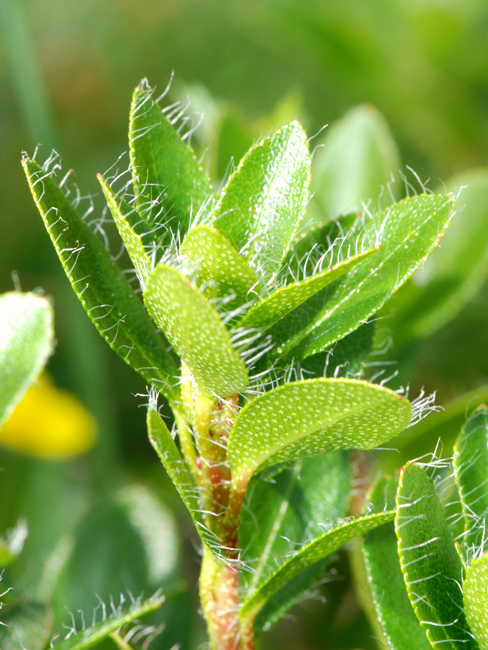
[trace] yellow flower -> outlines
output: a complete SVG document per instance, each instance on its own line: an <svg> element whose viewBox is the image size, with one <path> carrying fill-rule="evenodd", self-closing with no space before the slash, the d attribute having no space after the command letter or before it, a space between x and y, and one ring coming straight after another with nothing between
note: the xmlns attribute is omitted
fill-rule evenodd
<svg viewBox="0 0 488 650"><path fill-rule="evenodd" d="M96 438L97 430L94 418L75 396L67 391L57 388L47 374L43 374L34 385L30 387L10 417L0 430L0 444L23 453L50 460L66 460L83 453L92 447Z"/></svg>

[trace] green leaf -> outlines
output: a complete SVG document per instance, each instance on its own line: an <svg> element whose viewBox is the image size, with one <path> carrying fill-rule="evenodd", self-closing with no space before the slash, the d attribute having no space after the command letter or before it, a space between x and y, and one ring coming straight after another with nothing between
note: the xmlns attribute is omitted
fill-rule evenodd
<svg viewBox="0 0 488 650"><path fill-rule="evenodd" d="M464 515L465 525L465 535L463 539L463 547L473 550L480 548L486 537L486 530L488 523L488 408L483 405L474 411L462 429L456 443L454 451L454 469Z"/></svg>
<svg viewBox="0 0 488 650"><path fill-rule="evenodd" d="M102 601L109 604L111 597L118 598L119 594L130 593L135 595L151 593L174 582L176 578L179 558L179 537L175 522L169 510L145 487L133 485L119 491L112 500L100 503L85 516L79 524L64 565L58 576L53 595L53 603L58 626L66 619L66 611L84 611L87 615Z"/></svg>
<svg viewBox="0 0 488 650"><path fill-rule="evenodd" d="M149 246L152 240L151 233L144 223L135 209L129 205L121 198L115 195L108 183L100 173L97 177L100 183L109 208L117 228L143 287L151 270L151 260L146 251L142 237Z"/></svg>
<svg viewBox="0 0 488 650"><path fill-rule="evenodd" d="M339 449L371 449L388 440L402 431L408 425L411 415L410 403L389 389L357 380L337 379L314 379L285 385L256 398L245 406L236 419L228 444L228 454L234 488L239 490L256 471L277 463L320 454Z"/></svg>
<svg viewBox="0 0 488 650"><path fill-rule="evenodd" d="M144 300L149 312L158 326L165 334L181 358L190 369L198 385L207 391L225 397L242 391L248 383L247 371L243 361L233 348L228 334L216 311L207 301L203 294L191 284L190 280L181 274L178 270L161 263L154 270L149 278L144 296Z"/></svg>
<svg viewBox="0 0 488 650"><path fill-rule="evenodd" d="M373 210L386 205L392 201L388 187L399 170L400 164L398 150L384 119L378 111L369 105L361 105L348 112L342 119L327 130L314 156L314 179L312 190L321 207L324 217L332 217L349 211L362 210L363 204L370 202Z"/></svg>
<svg viewBox="0 0 488 650"><path fill-rule="evenodd" d="M4 617L2 611L2 621L0 624L0 647L4 650L19 650L19 648L25 648L29 650L43 650L48 646L52 633L52 613L46 606L35 603L30 602L19 604L9 604Z"/></svg>
<svg viewBox="0 0 488 650"><path fill-rule="evenodd" d="M423 195L409 198L399 202L379 214L365 225L363 236L365 242L376 243L378 238L382 248L355 266L341 278L318 293L293 312L270 332L276 344L275 356L299 360L323 350L358 327L372 316L414 272L421 265L441 239L452 217L453 199L445 196Z"/></svg>
<svg viewBox="0 0 488 650"><path fill-rule="evenodd" d="M9 292L0 296L0 427L10 415L27 389L37 378L51 353L54 344L53 311L48 299L32 293Z"/></svg>
<svg viewBox="0 0 488 650"><path fill-rule="evenodd" d="M27 526L24 520L21 520L15 527L7 531L5 536L0 537L0 570L14 562L20 554L23 548L28 532Z"/></svg>
<svg viewBox="0 0 488 650"><path fill-rule="evenodd" d="M390 511L356 518L335 526L307 544L299 551L287 560L254 592L249 596L242 606L241 619L252 618L272 595L301 573L333 552L355 537L361 535L378 526L393 520L395 511Z"/></svg>
<svg viewBox="0 0 488 650"><path fill-rule="evenodd" d="M337 265L299 282L288 284L274 292L265 299L253 306L239 323L237 327L248 328L258 328L262 330L266 330L302 304L311 297L341 276L377 249L371 249L354 256Z"/></svg>
<svg viewBox="0 0 488 650"><path fill-rule="evenodd" d="M162 113L159 107L152 97L153 91L145 83L135 89L130 114L129 138L131 163L137 206L142 217L152 227L163 224L167 230L167 237L163 231L159 230L161 242L170 243L170 234L179 232L182 237L200 211L210 213L214 200L214 194L210 181L197 160L193 150L183 141L175 127Z"/></svg>
<svg viewBox="0 0 488 650"><path fill-rule="evenodd" d="M227 311L237 309L257 296L258 286L258 278L246 262L220 232L208 226L197 226L189 231L181 247L181 256L190 266L189 270L193 281L200 289L207 299L212 301L219 310Z"/></svg>
<svg viewBox="0 0 488 650"><path fill-rule="evenodd" d="M394 525L392 521L366 534L363 541L363 558L377 619L389 648L393 650L428 650L432 647L418 621L408 597L399 560ZM394 507L397 481L383 478L378 481L368 495L371 512L380 512Z"/></svg>
<svg viewBox="0 0 488 650"><path fill-rule="evenodd" d="M346 514L349 504L351 471L349 455L344 452L335 452L317 457L304 459L284 468L274 468L253 478L247 491L241 518L239 544L243 550L241 561L251 570L242 573L242 587L243 599L258 589L298 546L306 543ZM312 584L323 569L323 563L317 563L304 581L293 589L288 584L285 594L280 590L261 614L258 627L268 627L286 612Z"/></svg>
<svg viewBox="0 0 488 650"><path fill-rule="evenodd" d="M93 625L73 634L68 634L66 638L53 646L57 650L84 650L96 645L126 625L139 623L140 618L160 608L164 602L164 597L156 595L144 601L135 600L128 609L124 609L122 603L112 611L108 617Z"/></svg>
<svg viewBox="0 0 488 650"><path fill-rule="evenodd" d="M220 548L216 539L207 529L202 513L202 509L198 497L198 493L184 460L167 426L154 408L150 407L147 416L147 423L149 439L151 443L189 512L203 543L207 545L217 556L221 555Z"/></svg>
<svg viewBox="0 0 488 650"><path fill-rule="evenodd" d="M469 632L464 613L462 594L460 587L462 580L462 567L444 511L432 481L428 476L424 469L414 463L408 463L402 471L397 496L397 512L395 524L400 562L409 597L421 626L425 629L428 639L433 647L440 645L453 650L478 648Z"/></svg>
<svg viewBox="0 0 488 650"><path fill-rule="evenodd" d="M56 250L74 290L98 331L114 351L147 381L154 385L170 400L177 399L179 392L173 385L174 379L180 373L164 341L157 332L125 276L115 263L100 241L78 215L74 208L55 181L52 172L42 168L34 160L24 159L23 164L33 196Z"/></svg>
<svg viewBox="0 0 488 650"><path fill-rule="evenodd" d="M466 578L463 584L463 594L466 617L472 632L481 650L488 650L488 593L487 589L488 581L488 552L481 557L472 562L466 573Z"/></svg>
<svg viewBox="0 0 488 650"><path fill-rule="evenodd" d="M306 133L297 121L283 127L273 135L261 141L251 148L230 178L215 208L214 225L248 261L251 267L266 279L278 270L296 233L304 215L309 196L311 169L311 162Z"/></svg>

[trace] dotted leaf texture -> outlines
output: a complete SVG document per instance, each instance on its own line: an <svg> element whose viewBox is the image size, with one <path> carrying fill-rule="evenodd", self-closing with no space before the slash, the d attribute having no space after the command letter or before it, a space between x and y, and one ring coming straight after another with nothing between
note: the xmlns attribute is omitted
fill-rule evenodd
<svg viewBox="0 0 488 650"><path fill-rule="evenodd" d="M347 514L350 494L351 472L350 458L348 452L334 452L322 456L304 459L293 464L271 468L253 478L247 491L243 507L239 532L239 544L242 549L241 560L245 568L241 574L243 599L259 588L284 561L301 546L320 534ZM301 580L288 583L269 600L260 612L256 625L259 629L268 628L278 620L297 602L303 597L303 592L310 588L321 574L326 560L313 565L308 572L301 574Z"/></svg>
<svg viewBox="0 0 488 650"><path fill-rule="evenodd" d="M393 520L394 516L394 511L387 512L359 517L335 526L307 544L299 551L287 560L254 592L243 603L241 613L241 619L254 616L264 604L268 600L281 588L311 566L336 550L355 537L361 535L378 526Z"/></svg>
<svg viewBox="0 0 488 650"><path fill-rule="evenodd" d="M300 360L323 350L357 328L372 316L413 273L426 259L441 239L452 218L454 201L451 197L439 195L421 195L402 200L374 217L366 223L363 233L364 240L373 245L379 243L382 248L356 265L335 282L316 294L269 331L276 343L275 356Z"/></svg>
<svg viewBox="0 0 488 650"><path fill-rule="evenodd" d="M115 263L103 245L76 211L60 187L56 184L52 172L44 169L34 160L24 159L23 164L34 199L66 273L76 294L90 318L101 335L115 352L147 381L156 387L170 400L177 399L178 391L173 384L179 373L179 368L167 344L157 331L123 273Z"/></svg>
<svg viewBox="0 0 488 650"><path fill-rule="evenodd" d="M54 343L54 334L53 325L54 317L52 307L47 299L32 293L9 292L0 296L0 427L9 416L27 389L37 378L51 353Z"/></svg>
<svg viewBox="0 0 488 650"><path fill-rule="evenodd" d="M488 522L488 408L483 405L474 411L461 430L454 449L454 469L464 515L465 529L465 534L463 538L463 546L470 552L478 550L486 539L486 529Z"/></svg>
<svg viewBox="0 0 488 650"><path fill-rule="evenodd" d="M390 522L369 532L364 536L362 554L373 605L376 613L375 623L379 625L386 644L392 650L431 650L431 645L415 614L407 594L399 559L394 524ZM382 478L375 483L367 498L369 512L379 512L394 509L396 491L398 480Z"/></svg>
<svg viewBox="0 0 488 650"><path fill-rule="evenodd" d="M181 256L189 268L189 273L192 277L193 282L199 287L205 297L212 302L219 311L230 311L238 308L256 298L258 287L258 278L245 260L219 231L208 226L202 225L191 229L188 233L181 247Z"/></svg>
<svg viewBox="0 0 488 650"><path fill-rule="evenodd" d="M466 616L471 630L478 643L481 650L488 650L488 554L485 554L472 562L466 573L466 578L463 584L464 602Z"/></svg>
<svg viewBox="0 0 488 650"><path fill-rule="evenodd" d="M164 237L164 230L159 231L162 243L170 243L170 234L179 232L182 237L188 229L191 221L202 210L210 211L214 200L214 194L210 181L198 161L192 149L183 141L174 124L162 112L153 98L153 90L144 83L134 90L130 113L129 136L130 156L136 201L141 216L152 227L165 226L168 237Z"/></svg>
<svg viewBox="0 0 488 650"><path fill-rule="evenodd" d="M310 192L311 160L306 133L297 121L283 127L274 134L254 145L244 157L224 188L216 206L213 218L215 226L247 260L252 268L265 277L278 271L304 216Z"/></svg>
<svg viewBox="0 0 488 650"><path fill-rule="evenodd" d="M410 421L411 413L410 403L389 389L358 380L321 378L286 384L255 399L246 405L237 417L228 445L228 454L234 486L238 489L241 484L245 484L255 472L274 464L341 449L371 449L390 439L404 430Z"/></svg>
<svg viewBox="0 0 488 650"><path fill-rule="evenodd" d="M397 512L395 523L400 561L408 595L421 626L425 629L427 637L433 648L441 646L450 650L473 649L479 648L469 630L464 611L462 589L462 562L455 548L454 541L444 511L433 482L422 467L414 463L409 463L402 469L397 495Z"/></svg>
<svg viewBox="0 0 488 650"><path fill-rule="evenodd" d="M221 397L226 397L241 391L247 386L248 380L247 371L243 361L233 348L229 336L216 311L201 292L179 271L165 264L159 263L150 276L144 294L144 301L150 314L188 367L200 388Z"/></svg>

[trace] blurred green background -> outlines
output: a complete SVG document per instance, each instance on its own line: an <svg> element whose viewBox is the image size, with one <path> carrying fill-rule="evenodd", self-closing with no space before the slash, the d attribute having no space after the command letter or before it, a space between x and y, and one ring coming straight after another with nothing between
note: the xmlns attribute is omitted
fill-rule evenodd
<svg viewBox="0 0 488 650"><path fill-rule="evenodd" d="M58 385L75 392L97 419L100 435L95 450L81 459L62 464L47 463L5 450L0 453L0 532L13 525L20 514L30 518L31 546L36 548L35 565L93 502L122 484L137 480L151 485L175 509L178 504L146 441L143 410L145 386L103 343L74 298L31 198L19 163L22 149L32 153L40 143L39 160L47 157L53 147L61 154L65 170L73 168L82 195L93 195L97 211L103 206L95 173L105 171L127 147L128 112L132 90L143 76L162 92L174 74L167 102L190 98L194 121L204 120L192 141L197 150L204 152L217 179L224 175L230 154L238 158L251 141L282 121L298 116L311 136L358 104L370 103L383 114L399 147L404 173L408 164L434 190L455 174L488 163L488 3L484 0L343 0L337 3L314 0L203 0L77 1L67 0L0 0L0 291L12 290L17 281L24 291L42 287L55 305L57 347L48 369ZM488 383L486 286L452 321L420 342L407 343L389 353L399 361L400 378L411 383L413 395L424 385L427 392L437 389L440 403ZM343 588L327 615L316 602L304 608L301 627L281 626L292 648L357 648L371 634L358 622L356 637L349 624L356 612L346 580ZM198 571L191 540L184 537L190 559L185 571L191 583ZM330 639L324 639L325 624L333 609L336 615ZM161 647L170 647L171 634Z"/></svg>

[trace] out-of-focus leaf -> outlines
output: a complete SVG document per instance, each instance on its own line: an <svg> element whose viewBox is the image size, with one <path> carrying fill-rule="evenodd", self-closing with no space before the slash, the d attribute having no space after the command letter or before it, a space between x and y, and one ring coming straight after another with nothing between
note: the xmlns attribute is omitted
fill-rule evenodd
<svg viewBox="0 0 488 650"><path fill-rule="evenodd" d="M214 195L210 181L197 160L193 151L182 139L175 127L162 113L158 105L153 99L153 91L144 83L134 91L130 114L129 139L131 163L136 199L140 214L152 228L163 225L165 229L159 229L157 233L161 243L171 243L171 233L179 232L182 237L188 229L191 221L202 210L210 212L214 201Z"/></svg>
<svg viewBox="0 0 488 650"><path fill-rule="evenodd" d="M181 254L183 258L189 265L189 271L194 281L208 300L214 300L216 308L226 311L233 310L252 300L258 294L258 278L252 269L220 232L208 226L197 226L188 233L181 247Z"/></svg>
<svg viewBox="0 0 488 650"><path fill-rule="evenodd" d="M456 207L456 215L438 250L426 263L419 275L414 277L411 284L403 289L391 305L392 318L389 326L395 331L395 340L403 341L427 336L453 318L480 288L488 273L488 250L486 244L488 237L488 169L476 169L456 176L447 183L447 191L459 194Z"/></svg>
<svg viewBox="0 0 488 650"><path fill-rule="evenodd" d="M481 650L488 650L488 592L487 588L488 582L488 552L479 558L473 561L467 570L466 574L466 578L463 584L463 594L466 617L472 632Z"/></svg>
<svg viewBox="0 0 488 650"><path fill-rule="evenodd" d="M0 570L13 562L21 552L28 533L28 529L25 521L21 520L13 529L8 530L4 536L0 537Z"/></svg>
<svg viewBox="0 0 488 650"><path fill-rule="evenodd" d="M9 292L0 296L0 427L10 415L30 384L36 379L51 353L54 341L53 320L53 311L47 299L32 293Z"/></svg>
<svg viewBox="0 0 488 650"><path fill-rule="evenodd" d="M247 370L238 353L233 349L230 338L215 309L209 304L204 296L190 281L177 270L167 265L160 263L150 275L144 297L145 304L158 326L165 334L181 358L190 369L198 385L205 390L216 394L220 397L225 397L243 390L248 382Z"/></svg>
<svg viewBox="0 0 488 650"><path fill-rule="evenodd" d="M393 650L429 650L431 646L415 614L408 597L399 560L394 524L392 522L371 531L365 535L363 542L363 558L377 619L389 648ZM397 481L393 479L380 479L369 493L368 500L372 512L381 512L395 507L395 496Z"/></svg>
<svg viewBox="0 0 488 650"><path fill-rule="evenodd" d="M453 215L453 198L445 196L423 195L409 198L399 202L377 215L366 224L363 234L364 240L372 245L380 244L382 248L353 267L350 271L307 301L279 323L270 331L276 344L275 356L298 360L320 352L358 327L372 316L415 271L426 259L441 239Z"/></svg>
<svg viewBox="0 0 488 650"><path fill-rule="evenodd" d="M0 623L0 647L4 650L19 650L19 648L25 648L28 650L43 650L48 645L52 632L52 613L45 606L34 603L26 603L22 604L11 604L2 614L2 619L3 625Z"/></svg>
<svg viewBox="0 0 488 650"><path fill-rule="evenodd" d="M242 606L241 619L252 618L266 602L270 598L281 588L301 573L333 552L355 537L361 535L378 526L393 520L395 511L381 513L359 517L333 527L325 533L311 541L295 554L287 559L258 589L250 594Z"/></svg>
<svg viewBox="0 0 488 650"><path fill-rule="evenodd" d="M100 241L79 216L54 179L52 172L45 170L32 160L24 159L23 164L33 196L56 250L74 290L98 331L114 351L149 382L154 385L169 399L177 399L178 391L174 386L174 378L179 375L179 370L166 344L155 329L138 298L130 286L125 276L115 263Z"/></svg>
<svg viewBox="0 0 488 650"><path fill-rule="evenodd" d="M337 379L316 379L300 382L290 383L264 394L246 405L237 417L228 445L228 454L234 488L238 491L256 471L277 463L320 454L339 449L370 449L390 439L402 431L408 425L411 415L410 403L389 389L357 380Z"/></svg>
<svg viewBox="0 0 488 650"><path fill-rule="evenodd" d="M252 268L266 278L277 271L303 219L310 190L311 162L306 133L297 121L283 127L273 135L254 145L244 157L224 188L215 210L214 225L247 260Z"/></svg>
<svg viewBox="0 0 488 650"><path fill-rule="evenodd" d="M488 410L487 406L481 406L473 412L462 429L456 443L454 451L454 467L456 482L459 490L464 516L464 524L465 534L463 538L463 544L468 550L479 549L486 538L486 530L488 522Z"/></svg>
<svg viewBox="0 0 488 650"><path fill-rule="evenodd" d="M312 189L315 197L321 205L324 216L328 218L351 211L362 209L363 204L371 203L373 210L388 205L392 200L388 187L399 170L400 166L398 150L386 123L381 114L370 105L361 105L348 112L342 119L327 130L314 155L314 173Z"/></svg>
<svg viewBox="0 0 488 650"><path fill-rule="evenodd" d="M241 520L239 544L243 551L241 559L251 572L242 572L243 596L257 590L276 569L299 545L303 545L346 514L349 502L351 471L349 455L343 452L335 452L314 458L308 458L277 471L269 470L253 479L246 494ZM286 585L286 591L280 591L261 615L258 627L267 627L273 622L277 612L282 616L287 610L316 579L323 569L323 563L317 563L301 584Z"/></svg>
<svg viewBox="0 0 488 650"><path fill-rule="evenodd" d="M397 513L395 523L400 561L409 598L419 621L433 647L440 645L451 650L476 649L477 645L470 634L464 612L462 593L460 587L462 580L462 564L455 547L451 532L433 482L424 469L414 463L408 463L402 471L397 494Z"/></svg>

